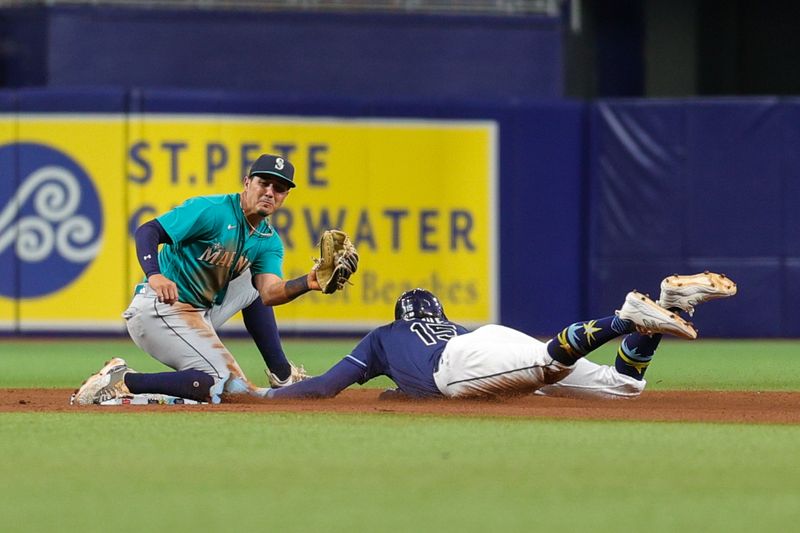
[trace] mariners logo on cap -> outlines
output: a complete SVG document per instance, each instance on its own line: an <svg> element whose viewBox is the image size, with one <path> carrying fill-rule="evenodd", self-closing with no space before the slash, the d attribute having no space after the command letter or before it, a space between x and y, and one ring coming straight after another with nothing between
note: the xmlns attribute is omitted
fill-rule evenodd
<svg viewBox="0 0 800 533"><path fill-rule="evenodd" d="M291 162L282 157L269 154L263 154L254 162L250 169L249 176L271 176L279 178L283 181L291 188L296 186L293 180L294 174L294 167Z"/></svg>

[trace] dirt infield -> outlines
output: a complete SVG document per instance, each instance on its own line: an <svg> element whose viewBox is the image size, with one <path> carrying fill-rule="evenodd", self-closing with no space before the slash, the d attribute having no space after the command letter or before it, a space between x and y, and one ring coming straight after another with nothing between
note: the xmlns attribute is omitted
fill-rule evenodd
<svg viewBox="0 0 800 533"><path fill-rule="evenodd" d="M721 392L703 391L681 392L646 391L639 398L626 400L580 400L531 396L493 400L379 400L379 389L349 389L331 400L254 400L216 405L138 406L69 406L70 389L0 389L0 412L157 412L161 413L182 412L232 412L255 413L291 412L426 414L485 417L519 417L553 419L675 421L794 424L800 423L800 392Z"/></svg>

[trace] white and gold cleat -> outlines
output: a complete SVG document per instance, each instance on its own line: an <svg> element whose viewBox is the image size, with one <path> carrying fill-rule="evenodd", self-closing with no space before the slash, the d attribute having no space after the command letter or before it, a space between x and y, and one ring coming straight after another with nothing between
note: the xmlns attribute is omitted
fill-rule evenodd
<svg viewBox="0 0 800 533"><path fill-rule="evenodd" d="M124 375L131 371L124 359L120 358L111 358L99 371L88 378L70 398L70 404L87 405L98 404L111 399L132 396L124 383Z"/></svg>
<svg viewBox="0 0 800 533"><path fill-rule="evenodd" d="M691 316L694 312L694 307L698 304L715 299L730 297L737 293L737 284L723 274L706 271L705 272L692 275L673 275L664 279L661 284L661 291L658 304L667 309L678 308L687 312Z"/></svg>
<svg viewBox="0 0 800 533"><path fill-rule="evenodd" d="M632 321L637 327L637 331L646 334L659 333L672 335L691 340L697 339L697 332L693 325L682 318L675 312L670 311L662 307L645 295L636 291L632 291L627 294L622 308L616 313L619 318Z"/></svg>
<svg viewBox="0 0 800 533"><path fill-rule="evenodd" d="M291 369L291 373L285 380L281 380L267 369L265 369L268 379L271 388L279 388L291 385L310 378L311 376L306 371L303 365L296 366L295 364L290 361L289 362Z"/></svg>

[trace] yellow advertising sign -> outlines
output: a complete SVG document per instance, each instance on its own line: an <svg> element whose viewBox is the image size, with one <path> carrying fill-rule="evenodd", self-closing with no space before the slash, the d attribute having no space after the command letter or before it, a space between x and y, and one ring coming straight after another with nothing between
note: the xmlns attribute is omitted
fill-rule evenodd
<svg viewBox="0 0 800 533"><path fill-rule="evenodd" d="M124 225L120 224L124 211L125 182L120 177L125 154L125 121L123 116L97 116L89 120L75 116L17 115L0 119L0 239L0 268L15 271L14 278L2 277L0 284L0 311L14 304L18 316L4 328L11 330L16 323L23 330L81 330L124 329L120 315L130 297L130 291L125 288L127 243Z"/></svg>
<svg viewBox="0 0 800 533"><path fill-rule="evenodd" d="M23 145L30 161L27 177L42 167L67 169L82 192L81 203L70 216L84 222L83 241L75 237L61 255L75 260L50 265L65 272L60 281L25 289L17 298L0 290L0 321L6 321L17 301L22 322L47 330L47 324L123 328L120 317L142 275L134 255L132 230L192 196L238 192L248 167L262 152L282 155L294 163L296 187L272 220L285 244L284 279L300 276L311 268L319 235L325 228L338 227L348 232L362 255L359 270L345 291L328 297L314 292L275 309L282 329L359 331L391 320L394 302L401 291L421 285L438 293L450 317L468 325L497 320L497 217L496 206L497 124L487 121L388 120L135 114L94 117L61 115L20 117L17 129L0 122L0 173L3 169L4 147ZM21 190L19 185L0 190L0 201L6 202ZM31 211L35 198L28 198L25 209Z"/></svg>
<svg viewBox="0 0 800 533"><path fill-rule="evenodd" d="M289 119L276 117L198 117L147 115L131 118L129 168L131 226L136 226L191 196L240 191L242 178L250 164L263 152L285 156L296 166L296 186L272 221L285 244L284 278L293 278L308 272L317 253L316 243L322 230L333 226L349 232L361 255L360 269L353 279L354 285L335 295L308 294L287 305L276 308L282 329L358 329L391 321L394 302L401 291L421 285L439 294L450 315L468 324L496 320L496 125L491 122ZM130 267L138 280L138 264Z"/></svg>

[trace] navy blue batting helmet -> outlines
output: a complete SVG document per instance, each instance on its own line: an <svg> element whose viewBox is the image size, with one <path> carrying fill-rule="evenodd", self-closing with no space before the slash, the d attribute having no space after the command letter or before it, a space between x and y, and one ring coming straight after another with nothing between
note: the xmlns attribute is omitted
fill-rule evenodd
<svg viewBox="0 0 800 533"><path fill-rule="evenodd" d="M395 320L404 319L416 319L428 317L435 318L446 319L446 317L439 299L432 293L425 289L417 288L405 292L401 294L396 303L394 312Z"/></svg>

